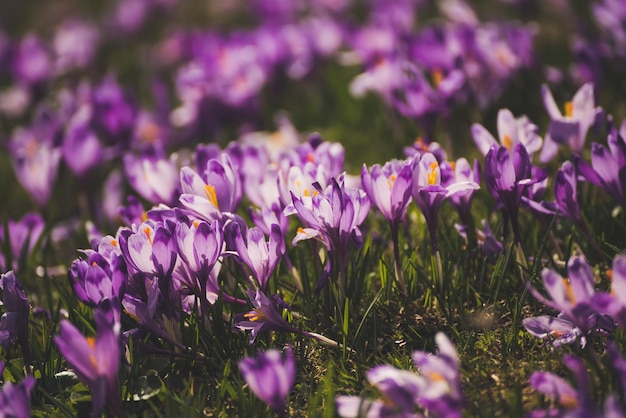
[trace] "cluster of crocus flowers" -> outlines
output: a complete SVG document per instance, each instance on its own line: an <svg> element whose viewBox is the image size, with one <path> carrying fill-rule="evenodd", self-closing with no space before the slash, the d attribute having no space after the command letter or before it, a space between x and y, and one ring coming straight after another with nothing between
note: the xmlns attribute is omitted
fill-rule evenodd
<svg viewBox="0 0 626 418"><path fill-rule="evenodd" d="M363 416L373 417L386 416L418 417L423 416L419 411L423 411L424 416L441 417L460 417L463 404L460 386L459 362L456 350L452 342L442 333L438 333L435 338L439 351L437 355L421 351L414 351L413 360L417 372L402 370L386 365L377 366L367 372L368 381L379 390L384 399L364 399L358 396L337 396L336 401L338 414L343 417L352 418Z"/></svg>

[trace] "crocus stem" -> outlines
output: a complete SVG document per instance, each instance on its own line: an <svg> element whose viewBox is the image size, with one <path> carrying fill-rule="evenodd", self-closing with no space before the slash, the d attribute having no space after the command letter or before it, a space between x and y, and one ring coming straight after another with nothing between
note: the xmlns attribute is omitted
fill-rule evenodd
<svg viewBox="0 0 626 418"><path fill-rule="evenodd" d="M394 255L394 266L396 281L404 297L408 296L408 293L406 283L404 279L400 257L399 248L399 233L398 222L391 222L390 225L392 236Z"/></svg>
<svg viewBox="0 0 626 418"><path fill-rule="evenodd" d="M444 287L442 265L441 259L439 251L434 252L435 264L435 269L436 279L439 290L439 292L442 298L444 297Z"/></svg>
<svg viewBox="0 0 626 418"><path fill-rule="evenodd" d="M300 293L304 294L304 291L302 281L299 273L291 261L286 251L284 255L283 254L283 259L287 265L293 277L296 288Z"/></svg>
<svg viewBox="0 0 626 418"><path fill-rule="evenodd" d="M302 331L302 335L312 338L317 340L323 344L334 347L341 348L342 348L342 344L320 334L308 331ZM356 351L350 348L351 347L346 347L346 350L350 352L355 353Z"/></svg>
<svg viewBox="0 0 626 418"><path fill-rule="evenodd" d="M581 230L583 234L587 239L591 245L594 250L601 256L605 256L605 254L598 243L593 237L584 221L580 221L582 222L577 223L578 226Z"/></svg>

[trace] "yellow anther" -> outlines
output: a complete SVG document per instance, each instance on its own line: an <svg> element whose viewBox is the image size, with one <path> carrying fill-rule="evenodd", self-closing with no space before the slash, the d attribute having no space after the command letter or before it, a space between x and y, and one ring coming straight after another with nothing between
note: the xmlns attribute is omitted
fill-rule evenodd
<svg viewBox="0 0 626 418"><path fill-rule="evenodd" d="M94 337L87 337L86 339L87 343L91 349L95 349L95 342L96 342Z"/></svg>
<svg viewBox="0 0 626 418"><path fill-rule="evenodd" d="M567 278L563 278L563 283L565 288L566 294L567 299L573 304L577 303L576 302L575 297L571 284Z"/></svg>
<svg viewBox="0 0 626 418"><path fill-rule="evenodd" d="M434 86L438 88L442 82L444 78L443 72L439 69L434 69L431 74Z"/></svg>
<svg viewBox="0 0 626 418"><path fill-rule="evenodd" d="M93 261L92 264L92 266L95 266L93 267L97 266L97 262Z"/></svg>
<svg viewBox="0 0 626 418"><path fill-rule="evenodd" d="M569 118L572 118L573 116L573 102L571 101L567 101L569 102L566 102L564 107L565 109L565 116Z"/></svg>
<svg viewBox="0 0 626 418"><path fill-rule="evenodd" d="M111 239L109 243L113 246L116 247L118 246L118 244L117 240L113 239Z"/></svg>
<svg viewBox="0 0 626 418"><path fill-rule="evenodd" d="M146 211L143 211L141 217L141 219L144 223L148 218L148 216Z"/></svg>
<svg viewBox="0 0 626 418"><path fill-rule="evenodd" d="M256 309L254 309L254 310L244 314L243 316L249 320L253 322L254 322L265 319L265 315L260 310Z"/></svg>
<svg viewBox="0 0 626 418"><path fill-rule="evenodd" d="M389 189L392 189L393 185L394 184L397 177L395 174L393 174L388 178L387 182L388 182Z"/></svg>
<svg viewBox="0 0 626 418"><path fill-rule="evenodd" d="M452 162L449 162L450 167L454 172L456 164L456 162L455 161L451 161Z"/></svg>
<svg viewBox="0 0 626 418"><path fill-rule="evenodd" d="M564 407L567 408L576 408L578 405L578 401L573 395L569 394L564 394L559 400L559 404Z"/></svg>
<svg viewBox="0 0 626 418"><path fill-rule="evenodd" d="M205 194L208 200L219 210L219 205L214 186L207 183L204 187Z"/></svg>
<svg viewBox="0 0 626 418"><path fill-rule="evenodd" d="M303 192L303 196L308 197L312 196L311 195L311 193L309 189L304 189Z"/></svg>
<svg viewBox="0 0 626 418"><path fill-rule="evenodd" d="M150 244L152 245L153 243L151 235L151 229L149 227L145 227L143 231L146 235L148 239Z"/></svg>
<svg viewBox="0 0 626 418"><path fill-rule="evenodd" d="M427 175L427 181L428 185L435 185L437 182L437 172L439 168L439 164L435 161L430 164L430 166Z"/></svg>
<svg viewBox="0 0 626 418"><path fill-rule="evenodd" d="M425 373L425 376L434 381L441 382L445 382L446 380L444 376L440 373L436 372L428 372L430 373Z"/></svg>
<svg viewBox="0 0 626 418"><path fill-rule="evenodd" d="M199 221L195 220L197 221L193 221L193 226L196 228L198 228L199 225Z"/></svg>
<svg viewBox="0 0 626 418"><path fill-rule="evenodd" d="M504 134L502 138L502 142L503 146L509 150L511 150L513 144L512 143L511 137L507 134Z"/></svg>
<svg viewBox="0 0 626 418"><path fill-rule="evenodd" d="M313 161L314 163L314 155L311 153L310 152L307 156L307 161L312 163Z"/></svg>

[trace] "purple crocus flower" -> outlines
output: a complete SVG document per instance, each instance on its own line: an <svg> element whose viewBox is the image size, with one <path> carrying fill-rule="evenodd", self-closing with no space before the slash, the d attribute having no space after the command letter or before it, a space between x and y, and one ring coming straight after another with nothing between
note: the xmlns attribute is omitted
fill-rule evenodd
<svg viewBox="0 0 626 418"><path fill-rule="evenodd" d="M454 181L444 186L441 181L441 172L439 164L434 155L430 153L425 153L418 156L414 157L412 165L412 195L415 202L422 212L426 220L428 227L433 253L437 253L436 226L438 213L444 200L457 193L466 193L479 188L478 184L472 181Z"/></svg>
<svg viewBox="0 0 626 418"><path fill-rule="evenodd" d="M26 376L20 383L6 382L0 389L0 416L18 418L30 418L30 394L36 382L35 378L32 376ZM5 362L0 360L0 375L2 375L5 367Z"/></svg>
<svg viewBox="0 0 626 418"><path fill-rule="evenodd" d="M484 166L484 173L485 181L489 190L500 203L506 216L510 217L515 240L520 242L520 235L517 216L523 195L528 187L545 179L547 174L545 169L533 171L528 154L524 145L519 143L510 154L506 147L500 147L492 146L486 156Z"/></svg>
<svg viewBox="0 0 626 418"><path fill-rule="evenodd" d="M616 129L611 128L607 139L608 147L593 142L591 152L591 167L586 161L579 157L575 156L574 161L578 172L590 182L601 188L620 203L621 206L626 209L626 120L620 128L619 133Z"/></svg>
<svg viewBox="0 0 626 418"><path fill-rule="evenodd" d="M405 296L407 291L403 276L399 251L399 224L405 218L408 205L411 199L411 165L410 160L402 162L394 160L382 166L375 164L369 173L365 164L363 165L361 175L361 183L371 202L377 206L389 223L394 247L394 258L396 279Z"/></svg>
<svg viewBox="0 0 626 418"><path fill-rule="evenodd" d="M60 352L73 369L80 380L89 387L92 393L92 417L99 417L104 406L108 403L112 411L119 416L123 416L121 401L118 384L118 373L121 352L120 347L120 322L111 322L108 314L97 308L94 313L98 334L94 337L85 337L73 324L66 320L61 321L59 333L54 338Z"/></svg>
<svg viewBox="0 0 626 418"><path fill-rule="evenodd" d="M263 291L267 291L269 280L285 251L285 244L283 235L278 225L271 225L271 234L269 238L269 242L266 241L264 233L257 227L249 228L243 234L238 223L232 223L231 232L237 253L240 260L249 268L260 287Z"/></svg>
<svg viewBox="0 0 626 418"><path fill-rule="evenodd" d="M293 352L291 347L286 347L283 355L277 350L269 350L256 356L255 358L249 357L242 359L239 363L239 368L246 382L254 393L258 397L280 415L284 414L285 410L287 397L295 382L296 372L296 367Z"/></svg>
<svg viewBox="0 0 626 418"><path fill-rule="evenodd" d="M205 169L200 175L189 167L183 167L180 171L180 180L182 192L180 202L186 207L200 217L207 220L222 219L222 212L235 212L242 198L242 187L240 178L236 173L228 154L222 154L221 159L210 159Z"/></svg>
<svg viewBox="0 0 626 418"><path fill-rule="evenodd" d="M568 278L563 278L555 270L543 269L542 274L544 286L549 295L550 299L543 296L533 288L530 288L531 293L540 301L546 305L561 312L556 320L546 317L528 318L524 320L524 324L530 333L542 338L554 338L557 345L573 342L579 334L581 345L585 345L587 337L594 334L605 335L612 333L615 327L613 320L605 315L599 314L594 305L594 301L596 297L593 274L584 256L577 255L570 258L568 265Z"/></svg>
<svg viewBox="0 0 626 418"><path fill-rule="evenodd" d="M275 331L298 332L298 330L283 319L281 312L283 308L286 304L276 295L271 301L260 289L255 290L247 289L247 295L254 308L252 311L236 316L236 323L232 326L238 329L251 331L250 340L250 344L253 344L260 331ZM276 303L280 301L280 306Z"/></svg>
<svg viewBox="0 0 626 418"><path fill-rule="evenodd" d="M529 383L534 389L552 399L556 402L558 406L545 410L535 410L530 413L528 417L564 416L575 416L595 418L599 418L603 416L594 406L590 390L588 373L584 364L581 360L572 355L566 354L563 360L566 366L574 373L577 384L577 389L573 387L562 378L552 373L539 371L534 372L529 379Z"/></svg>
<svg viewBox="0 0 626 418"><path fill-rule="evenodd" d="M2 288L2 303L5 309L5 312L0 319L0 345L6 350L13 342L17 340L24 350L28 350L28 317L30 309L30 305L23 290L20 282L12 270L0 276L0 288Z"/></svg>
<svg viewBox="0 0 626 418"><path fill-rule="evenodd" d="M366 165L363 165L361 173L361 183L370 200L381 212L386 219L391 223L397 223L405 217L407 208L411 198L411 174L412 176L410 161L399 161L395 160L387 163L382 167L378 164L373 165L368 173Z"/></svg>
<svg viewBox="0 0 626 418"><path fill-rule="evenodd" d="M127 278L126 265L122 256L114 254L110 255L110 261L98 252L92 251L86 251L87 260L79 259L75 260L68 271L68 277L75 294L79 300L91 307L96 307L105 300L115 300L118 307L120 302L124 295Z"/></svg>
<svg viewBox="0 0 626 418"><path fill-rule="evenodd" d="M344 274L347 262L349 242L354 242L358 245L362 245L362 235L359 227L366 218L370 208L370 202L365 192L359 189L345 190L343 176L338 181L332 178L330 186L325 190L317 189L311 194L298 197L292 193L293 207L298 216L305 224L306 228L299 228L296 236L292 241L294 245L300 241L315 238L321 241L329 252L337 258L339 273L339 284L340 292L345 291L345 278ZM321 289L329 276L325 274L319 279L317 290ZM329 257L326 273L330 271L332 257ZM287 207L285 213L290 214Z"/></svg>
<svg viewBox="0 0 626 418"><path fill-rule="evenodd" d="M588 130L594 123L596 119L602 110L595 107L593 87L592 83L587 83L580 88L574 96L573 101L565 103L565 111L563 115L557 105L549 89L546 85L542 85L542 98L547 111L551 119L551 121L540 157L540 161L545 163L551 160L557 153L559 144L569 143L573 152L578 153L582 152Z"/></svg>
<svg viewBox="0 0 626 418"><path fill-rule="evenodd" d="M480 124L474 124L471 129L474 141L482 154L485 156L493 145L500 145L506 147L510 152L518 143L522 143L525 147L530 157L537 151L541 149L542 140L538 133L538 127L534 124L525 116L515 118L510 110L506 109L501 109L498 113L497 119L498 141Z"/></svg>
<svg viewBox="0 0 626 418"><path fill-rule="evenodd" d="M211 224L204 221L195 221L189 226L185 223L181 223L176 226L175 234L179 255L193 273L201 280L206 280L224 250L224 241L221 227L218 221L213 221Z"/></svg>

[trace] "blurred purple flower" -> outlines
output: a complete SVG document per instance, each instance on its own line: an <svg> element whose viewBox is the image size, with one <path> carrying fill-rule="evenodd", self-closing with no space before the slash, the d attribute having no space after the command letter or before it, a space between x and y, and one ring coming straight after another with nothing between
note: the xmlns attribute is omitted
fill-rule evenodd
<svg viewBox="0 0 626 418"><path fill-rule="evenodd" d="M58 26L54 35L53 44L56 60L55 65L57 74L62 74L71 70L84 68L90 64L99 46L100 40L100 34L97 27L86 21L75 19L73 20L66 20Z"/></svg>
<svg viewBox="0 0 626 418"><path fill-rule="evenodd" d="M178 169L173 160L145 153L139 156L135 156L131 154L124 155L124 167L128 181L135 191L147 200L155 204L163 203L169 205L174 203L178 194Z"/></svg>
<svg viewBox="0 0 626 418"><path fill-rule="evenodd" d="M32 376L26 376L20 383L6 382L0 389L0 416L18 418L31 418L30 407L30 394L36 382L35 378ZM0 375L2 375L5 367L5 362L0 360Z"/></svg>
<svg viewBox="0 0 626 418"><path fill-rule="evenodd" d="M515 118L510 110L506 109L502 109L498 112L497 121L497 128L499 136L499 142L480 124L473 124L471 130L474 141L482 154L485 156L493 145L501 145L511 151L520 143L524 145L530 157L537 151L541 149L542 140L538 133L538 127L534 124L525 116Z"/></svg>
<svg viewBox="0 0 626 418"><path fill-rule="evenodd" d="M120 343L120 322L111 322L107 314L99 309L95 309L94 314L98 334L94 337L85 337L73 324L66 320L61 321L59 333L53 338L60 352L74 370L79 379L90 388L92 395L92 417L100 417L102 410L107 402L113 412L118 416L122 416L123 412L118 384L118 372L121 354Z"/></svg>
<svg viewBox="0 0 626 418"><path fill-rule="evenodd" d="M578 417L599 418L603 416L595 407L591 395L589 384L589 376L583 361L571 355L566 354L563 360L565 364L574 374L577 385L576 390L562 378L552 373L539 371L534 372L529 379L530 385L536 390L556 402L557 406L546 410L534 410L527 416L532 417Z"/></svg>
<svg viewBox="0 0 626 418"><path fill-rule="evenodd" d="M135 106L126 95L113 76L107 76L99 85L95 86L91 92L91 103L93 107L93 121L96 131L103 134L113 144L118 144L127 149L134 128L137 111Z"/></svg>
<svg viewBox="0 0 626 418"><path fill-rule="evenodd" d="M50 54L41 41L36 35L29 34L20 41L13 57L13 70L15 77L23 83L29 85L36 84L45 81L53 75L53 65Z"/></svg>
<svg viewBox="0 0 626 418"><path fill-rule="evenodd" d="M357 396L337 396L336 401L338 414L343 417L358 417L362 416L373 417L421 417L415 412L418 408L423 409L427 416L456 418L461 416L463 402L460 385L460 378L458 356L455 348L451 341L442 333L438 333L435 338L439 349L439 355L434 355L421 351L414 351L413 360L418 373L401 370L385 365L374 367L367 372L368 381L380 391L384 400L375 400L363 399Z"/></svg>
<svg viewBox="0 0 626 418"><path fill-rule="evenodd" d="M0 270L4 271L10 269L17 271L30 256L35 246L40 239L45 227L44 221L38 213L26 213L19 221L9 220L7 224L8 232L8 237L5 236L4 229L0 230L0 240L5 246L8 242L11 254L4 254L0 253ZM12 260L11 266L6 265L8 256L10 256Z"/></svg>
<svg viewBox="0 0 626 418"><path fill-rule="evenodd" d="M258 354L256 358L249 357L242 359L239 363L239 368L245 380L254 394L279 414L283 414L286 406L287 397L295 382L296 374L296 365L291 347L286 347L283 355L277 350L269 350L263 353Z"/></svg>
<svg viewBox="0 0 626 418"><path fill-rule="evenodd" d="M612 319L598 312L594 304L597 297L594 287L594 280L592 271L583 255L575 255L568 261L568 278L561 277L555 270L543 269L542 274L544 286L551 299L545 297L531 286L530 290L534 297L546 305L560 312L559 316L555 320L548 317L526 318L524 324L530 333L541 338L555 338L555 345L571 343L579 336L581 345L585 346L587 337L595 335L611 335L615 329L615 325Z"/></svg>
<svg viewBox="0 0 626 418"><path fill-rule="evenodd" d="M61 149L54 145L55 130L45 124L40 124L36 121L32 129L19 129L14 132L9 146L17 179L36 201L38 205L43 206L47 203L51 195L52 189L57 176L57 171L61 156Z"/></svg>
<svg viewBox="0 0 626 418"><path fill-rule="evenodd" d="M563 115L557 105L549 89L546 85L542 85L542 96L544 104L551 120L540 157L540 161L545 163L549 161L555 156L558 151L558 146L567 142L574 153L581 153L583 149L588 130L594 123L599 114L601 114L602 109L594 106L594 97L593 86L590 82L580 88L574 96L573 101L565 103L565 111Z"/></svg>
<svg viewBox="0 0 626 418"><path fill-rule="evenodd" d="M68 122L66 128L62 146L63 158L70 169L78 176L82 176L91 169L93 168L103 160L103 154L104 150L97 135L92 128L91 124L92 116L92 106L81 106Z"/></svg>
<svg viewBox="0 0 626 418"><path fill-rule="evenodd" d="M591 167L586 161L579 157L575 156L574 162L579 173L590 182L601 188L617 201L622 207L626 209L626 121L624 121L618 132L615 128L611 127L607 140L608 144L608 149L603 145L596 143L592 143L591 158Z"/></svg>
<svg viewBox="0 0 626 418"><path fill-rule="evenodd" d="M0 319L0 344L6 351L13 342L18 341L23 350L28 350L28 318L30 309L30 305L20 282L12 270L0 276L0 287L2 290L2 304L5 308L5 312Z"/></svg>

